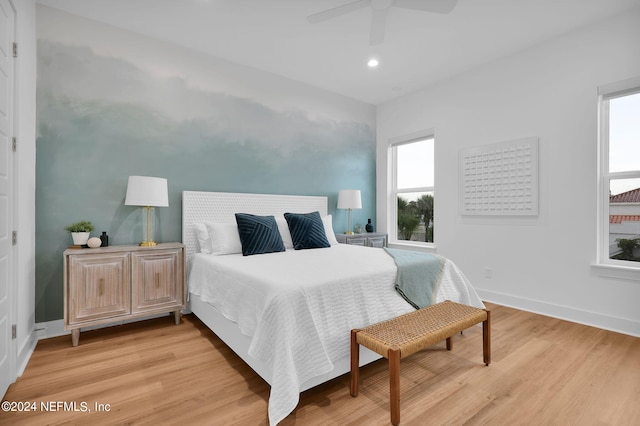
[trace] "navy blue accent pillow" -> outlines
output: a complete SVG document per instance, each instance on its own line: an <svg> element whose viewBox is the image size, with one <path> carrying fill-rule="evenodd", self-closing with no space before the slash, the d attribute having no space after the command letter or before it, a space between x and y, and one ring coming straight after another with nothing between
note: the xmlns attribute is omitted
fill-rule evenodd
<svg viewBox="0 0 640 426"><path fill-rule="evenodd" d="M274 216L259 216L241 213L235 214L240 239L242 247L242 252L243 256L259 254L286 251L276 222Z"/></svg>
<svg viewBox="0 0 640 426"><path fill-rule="evenodd" d="M310 213L303 214L285 213L284 216L287 222L295 250L331 247L327 239L322 220L318 211Z"/></svg>

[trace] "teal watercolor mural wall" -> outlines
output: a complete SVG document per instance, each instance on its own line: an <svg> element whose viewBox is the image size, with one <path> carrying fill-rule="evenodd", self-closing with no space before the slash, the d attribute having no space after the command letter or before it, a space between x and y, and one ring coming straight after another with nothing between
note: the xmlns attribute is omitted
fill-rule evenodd
<svg viewBox="0 0 640 426"><path fill-rule="evenodd" d="M339 189L357 188L363 191L363 210L354 211L354 223L364 224L375 215L375 140L372 120L361 120L345 115L343 119L323 116L296 106L285 108L226 91L203 88L191 83L188 70L180 75L170 72L154 73L144 66L145 58L134 61L93 46L89 37L72 43L57 40L52 22L46 22L54 13L40 8L39 23L45 21L46 34L39 34L38 48L36 194L36 323L63 318L62 253L72 242L64 226L80 220L90 220L97 226L94 235L107 230L111 244L132 244L142 240L143 228L141 209L124 205L128 175L158 176L168 178L170 206L156 210L158 241L181 241L181 191L189 190L319 195L329 196L329 212L333 215L336 232L344 231L347 213L335 209ZM82 19L70 16L66 25L60 27L61 35ZM363 117L374 109L362 103ZM100 25L91 25L92 32L100 34ZM135 40L138 35L126 33L126 38ZM251 70L248 74L260 77L259 71ZM335 105L345 101L335 95ZM300 84L291 82L292 92ZM313 105L313 99L306 99L306 105ZM107 28L105 35L118 30Z"/></svg>

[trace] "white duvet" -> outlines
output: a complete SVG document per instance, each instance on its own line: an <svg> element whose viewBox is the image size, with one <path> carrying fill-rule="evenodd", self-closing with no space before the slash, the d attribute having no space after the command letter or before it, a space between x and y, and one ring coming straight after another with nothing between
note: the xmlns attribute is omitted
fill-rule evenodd
<svg viewBox="0 0 640 426"><path fill-rule="evenodd" d="M396 267L393 258L383 250L357 246L340 244L329 248L305 250L246 256L238 254L222 256L199 254L192 256L188 283L189 291L217 308L224 316L238 325L242 333L250 337L249 355L270 364L274 370L269 401L269 421L274 426L293 411L298 403L301 384L311 378L333 370L333 362L349 353L350 329L362 327L415 310L395 291ZM462 272L447 259L436 301L451 300L483 309L484 305Z"/></svg>

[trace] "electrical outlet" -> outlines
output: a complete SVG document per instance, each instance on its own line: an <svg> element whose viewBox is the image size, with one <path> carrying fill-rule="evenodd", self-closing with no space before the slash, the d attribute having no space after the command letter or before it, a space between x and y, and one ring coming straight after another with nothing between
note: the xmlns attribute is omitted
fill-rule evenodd
<svg viewBox="0 0 640 426"><path fill-rule="evenodd" d="M484 277L487 278L492 278L493 274L493 269L489 267L485 267L484 270Z"/></svg>

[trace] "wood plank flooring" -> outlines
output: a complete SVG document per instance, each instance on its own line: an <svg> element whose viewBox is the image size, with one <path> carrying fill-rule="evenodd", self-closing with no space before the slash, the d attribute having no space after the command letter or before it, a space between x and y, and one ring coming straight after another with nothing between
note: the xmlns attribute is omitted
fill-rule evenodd
<svg viewBox="0 0 640 426"><path fill-rule="evenodd" d="M446 351L444 342L401 361L401 425L640 425L640 339L492 304L486 304L492 312L492 364L488 367L483 365L481 327L474 327L453 338L453 351ZM9 389L3 401L36 403L37 410L30 412L0 412L0 425L170 425L267 425L267 403L270 387L193 315L186 315L179 327L168 317L81 333L79 347L72 347L69 335L40 341L23 375ZM303 393L297 408L280 425L389 425L389 387L386 359L361 368L359 397L349 396L349 376L345 375ZM41 402L59 410L46 412L42 410Z"/></svg>

